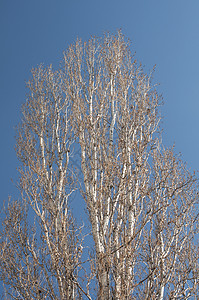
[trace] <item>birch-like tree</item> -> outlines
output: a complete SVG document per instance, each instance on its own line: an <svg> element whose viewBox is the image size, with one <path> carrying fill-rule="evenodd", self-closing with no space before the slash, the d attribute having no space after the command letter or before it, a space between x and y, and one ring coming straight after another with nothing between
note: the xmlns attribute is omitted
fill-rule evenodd
<svg viewBox="0 0 199 300"><path fill-rule="evenodd" d="M14 299L151 299L197 299L199 295L198 234L198 194L197 179L175 153L173 148L166 149L163 145L159 126L160 120L159 108L161 100L152 82L152 74L146 75L131 53L129 43L119 31L115 36L107 34L102 38L91 38L86 44L78 40L66 50L60 69L56 72L50 67L46 68L42 66L32 71L32 78L28 85L29 91L28 98L22 109L23 117L17 131L17 153L21 162L19 187L21 192L21 201L9 201L5 209L5 215L1 237L1 253L0 260L1 276L9 296ZM91 232L86 232L76 225L70 211L70 199L77 189L83 198L90 224ZM84 234L91 234L94 246L82 242ZM85 250L89 247L93 247L92 256ZM79 157L74 157L75 149L79 149ZM30 226L32 216L36 216ZM74 169L75 158L78 163Z"/></svg>
<svg viewBox="0 0 199 300"><path fill-rule="evenodd" d="M32 71L32 78L28 84L29 93L27 100L22 108L22 120L17 129L17 139L16 152L21 163L19 181L18 185L21 192L21 201L9 202L1 233L1 256L0 260L1 276L6 288L6 294L8 298L19 299L76 299L78 292L77 276L81 265L79 264L82 252L82 247L80 239L80 232L75 226L74 221L69 211L68 200L77 188L70 167L70 153L73 142L73 135L70 122L71 114L68 101L65 97L61 72L53 72L51 67L45 69L41 67Z"/></svg>

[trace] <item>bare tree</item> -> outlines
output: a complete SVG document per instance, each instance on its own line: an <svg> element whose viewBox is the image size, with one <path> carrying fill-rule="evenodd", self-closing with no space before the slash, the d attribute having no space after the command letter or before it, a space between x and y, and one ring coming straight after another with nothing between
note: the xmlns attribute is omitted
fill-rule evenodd
<svg viewBox="0 0 199 300"><path fill-rule="evenodd" d="M68 208L68 200L76 188L69 162L71 146L73 142L70 123L69 105L64 96L62 80L59 72L53 72L51 67L46 69L41 67L32 71L32 80L28 83L29 91L28 98L22 109L23 117L17 131L17 154L21 162L19 187L21 191L22 202L10 202L7 210L2 233L1 254L1 276L5 284L12 288L12 295L14 299L75 299L77 292L77 277L80 266L82 247L79 238L80 232L76 229ZM30 219L35 216L31 231L30 225Z"/></svg>
<svg viewBox="0 0 199 300"><path fill-rule="evenodd" d="M23 108L23 119L18 129L17 144L17 153L22 165L20 172L20 185L23 206L17 202L10 202L4 224L2 235L2 247L0 263L4 284L12 288L11 295L20 299L74 299L80 297L91 299L186 299L199 297L198 284L198 216L197 212L198 194L197 180L195 175L188 171L186 165L174 153L174 149L163 148L159 127L160 117L159 112L160 98L151 82L152 72L148 77L131 54L128 42L119 31L116 36L106 35L102 38L92 38L85 44L79 40L65 52L62 66L59 71L53 71L52 67L46 68L40 67L32 71L33 77L29 84L29 96ZM89 257L90 265L85 272L87 279L82 285L81 274L83 266L81 255L84 247L80 238L81 234L69 212L68 202L75 189L81 192L89 217L94 245L94 255ZM81 168L75 171L71 163L74 148L80 146ZM31 216L29 206L36 216L32 232L27 222ZM93 293L92 282L93 277L98 290Z"/></svg>

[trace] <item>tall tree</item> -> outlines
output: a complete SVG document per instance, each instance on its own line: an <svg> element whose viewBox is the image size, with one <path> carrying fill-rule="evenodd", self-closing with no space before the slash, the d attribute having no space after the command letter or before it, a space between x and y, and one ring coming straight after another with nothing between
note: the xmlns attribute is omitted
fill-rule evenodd
<svg viewBox="0 0 199 300"><path fill-rule="evenodd" d="M173 148L167 149L162 146L159 127L160 117L159 112L160 98L151 82L151 75L147 76L131 54L129 43L119 31L115 36L107 34L102 38L92 38L85 44L79 40L65 52L61 68L57 71L42 66L32 71L32 78L29 83L29 96L23 107L23 118L18 128L17 143L17 153L22 165L20 171L21 202L10 202L6 212L2 234L0 265L4 284L11 288L10 294L18 299L42 299L75 299L83 297L90 299L185 299L198 296L198 216L197 212L198 190L195 174L189 172L179 156L175 156ZM94 244L94 255L88 257L90 265L85 272L86 281L81 280L84 265L81 256L86 245L82 243L82 237L69 211L69 200L74 190L79 190L84 199L91 226L91 232ZM79 147L81 168L77 170L73 169L71 160L75 147ZM35 215L35 224L32 231L28 223L33 211ZM94 278L98 291L93 291L91 282Z"/></svg>
<svg viewBox="0 0 199 300"><path fill-rule="evenodd" d="M53 72L51 67L46 69L40 67L32 72L32 80L28 83L29 93L28 98L22 109L23 118L17 129L17 154L21 162L19 187L21 191L22 198L20 202L16 201L10 202L8 207L3 225L0 266L1 266L1 274L4 284L12 288L11 296L15 299L74 299L76 295L76 278L79 268L79 260L81 256L81 247L73 220L68 209L68 200L76 188L70 168L70 150L73 142L70 121L70 110L63 91L62 78L60 72ZM30 218L35 216L34 222L30 228Z"/></svg>

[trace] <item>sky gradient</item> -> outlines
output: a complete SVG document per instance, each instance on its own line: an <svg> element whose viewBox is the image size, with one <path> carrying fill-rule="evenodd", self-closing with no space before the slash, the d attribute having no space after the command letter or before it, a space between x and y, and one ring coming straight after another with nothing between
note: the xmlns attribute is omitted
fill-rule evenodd
<svg viewBox="0 0 199 300"><path fill-rule="evenodd" d="M0 114L0 139L1 143L0 152L0 177L1 191L0 208L9 195L14 197L17 193L11 179L16 180L17 176L16 168L18 164L14 149L15 141L15 132L14 128L20 120L20 106L25 101L26 95L25 83L30 77L30 69L40 64L58 66L64 50L79 37L83 40L87 40L92 35L98 36L108 31L114 33L121 28L123 33L130 39L132 52L136 52L136 57L144 66L144 71L148 73L156 64L156 70L153 81L159 83L158 90L163 95L164 105L161 110L163 118L162 127L164 129L163 142L168 146L175 143L177 152L181 152L183 159L192 170L199 170L199 141L198 137L199 119L198 115L199 105L199 0L173 0L162 1L158 0L102 0L98 1L90 0L36 0L32 1L22 0L0 0L0 101L1 105Z"/></svg>

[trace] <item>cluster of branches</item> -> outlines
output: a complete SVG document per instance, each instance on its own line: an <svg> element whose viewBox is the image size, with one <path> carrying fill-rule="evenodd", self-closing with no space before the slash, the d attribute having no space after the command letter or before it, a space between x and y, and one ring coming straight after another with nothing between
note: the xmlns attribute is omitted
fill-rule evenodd
<svg viewBox="0 0 199 300"><path fill-rule="evenodd" d="M85 44L79 40L65 52L60 70L54 71L51 66L46 68L42 66L32 70L32 78L28 84L29 92L27 100L22 108L23 118L17 129L17 142L16 151L21 164L19 171L21 197L20 201L10 201L5 208L0 244L0 277L4 282L6 299L157 299L196 299L199 295L198 285L199 281L198 216L197 211L198 197L197 177L187 170L186 166L174 152L173 148L167 149L162 144L159 129L159 114L160 98L151 82L151 74L147 76L131 54L128 42L119 31L115 36L106 35L102 38L92 38ZM90 222L94 247L93 255L89 256L86 249L89 245L84 242L82 229L76 225L69 208L70 199L75 191L79 191L84 199ZM79 164L81 168L74 168L74 149L78 148L80 152ZM83 260L87 261L86 267Z"/></svg>

